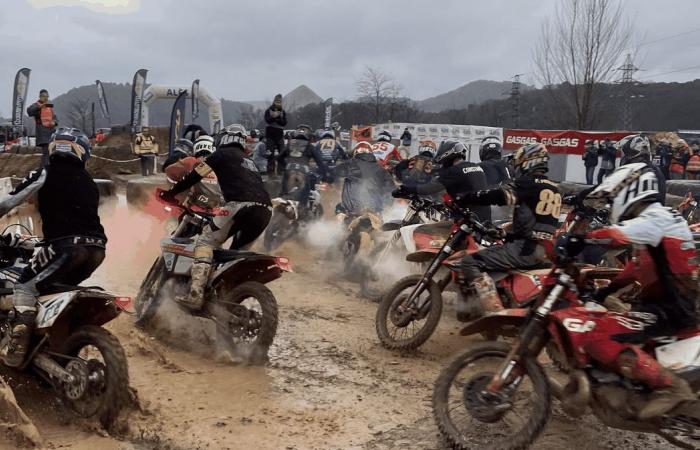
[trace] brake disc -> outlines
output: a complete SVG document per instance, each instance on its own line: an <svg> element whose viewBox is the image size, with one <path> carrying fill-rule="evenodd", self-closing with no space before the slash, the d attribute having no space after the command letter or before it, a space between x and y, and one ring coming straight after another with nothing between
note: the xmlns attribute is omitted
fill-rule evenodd
<svg viewBox="0 0 700 450"><path fill-rule="evenodd" d="M494 373L482 373L474 376L466 383L463 389L463 400L465 405L471 416L480 421L486 423L494 423L500 420L512 406L512 402L505 396L501 394L487 391L487 387L493 378Z"/></svg>
<svg viewBox="0 0 700 450"><path fill-rule="evenodd" d="M83 397L87 391L89 371L87 365L83 360L77 359L73 359L68 362L65 368L74 378L73 383L64 383L63 388L65 394L68 399L75 401Z"/></svg>

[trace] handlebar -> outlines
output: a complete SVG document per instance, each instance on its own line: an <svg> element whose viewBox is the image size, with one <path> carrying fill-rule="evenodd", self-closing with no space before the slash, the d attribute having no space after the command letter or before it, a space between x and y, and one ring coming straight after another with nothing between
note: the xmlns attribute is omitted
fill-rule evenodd
<svg viewBox="0 0 700 450"><path fill-rule="evenodd" d="M169 207L174 207L180 209L187 214L192 215L197 215L207 217L223 217L229 215L229 211L218 207L209 209L200 207L196 205L191 205L187 206L176 200L171 202L166 200L161 197L161 193L166 191L160 188L156 188L156 199L160 202Z"/></svg>

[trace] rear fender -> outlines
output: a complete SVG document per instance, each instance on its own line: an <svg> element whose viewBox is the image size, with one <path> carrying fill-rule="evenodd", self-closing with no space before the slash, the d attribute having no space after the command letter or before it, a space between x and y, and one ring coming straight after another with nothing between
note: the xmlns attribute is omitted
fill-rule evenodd
<svg viewBox="0 0 700 450"><path fill-rule="evenodd" d="M282 257L277 257L266 255L256 255L243 257L226 263L216 270L210 280L210 285L214 286L222 283L235 286L247 281L256 281L265 284L281 277L282 272L286 271L290 272L289 259Z"/></svg>
<svg viewBox="0 0 700 450"><path fill-rule="evenodd" d="M467 336L487 331L491 331L499 329L505 326L513 326L520 327L524 324L529 313L529 309L523 308L508 309L486 316L480 318L468 324L460 330L460 335Z"/></svg>
<svg viewBox="0 0 700 450"><path fill-rule="evenodd" d="M105 291L86 290L66 292L39 298L36 325L37 333L50 332L53 340L61 340L65 338L75 329L81 326L88 325L101 326L117 317L126 307L126 302L122 302L118 296Z"/></svg>

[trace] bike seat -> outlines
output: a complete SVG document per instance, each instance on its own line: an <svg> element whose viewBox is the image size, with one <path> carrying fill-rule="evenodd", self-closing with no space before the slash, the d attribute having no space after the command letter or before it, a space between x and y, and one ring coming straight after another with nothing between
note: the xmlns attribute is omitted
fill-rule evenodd
<svg viewBox="0 0 700 450"><path fill-rule="evenodd" d="M220 250L214 250L214 260L219 263L228 262L237 259L249 257L258 255L258 253L248 251L234 250L218 249Z"/></svg>

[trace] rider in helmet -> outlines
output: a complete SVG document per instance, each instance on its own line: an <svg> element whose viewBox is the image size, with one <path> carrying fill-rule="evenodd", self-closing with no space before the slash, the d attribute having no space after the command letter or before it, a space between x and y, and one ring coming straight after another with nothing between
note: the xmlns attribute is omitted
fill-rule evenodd
<svg viewBox="0 0 700 450"><path fill-rule="evenodd" d="M513 154L513 164L515 176L513 182L494 189L463 194L458 203L468 205L476 204L489 205L514 205L512 231L507 235L505 244L487 248L466 257L462 260L459 280L462 292L466 296L476 294L483 309L487 312L497 312L503 308L493 280L487 273L517 269L529 269L547 262L545 244L551 240L558 227L562 200L557 184L547 178L549 154L545 146L539 143L522 146Z"/></svg>
<svg viewBox="0 0 700 450"><path fill-rule="evenodd" d="M696 301L698 294L695 259L696 255L692 234L686 222L676 212L662 206L658 201L657 176L645 163L632 163L621 167L608 177L586 197L583 203L596 209L609 209L611 226L588 232L585 237L587 243L601 244L613 248L634 245L637 251L646 250L653 261L657 280L655 284L644 287L630 312L628 306L621 309L619 300L607 296L621 287L614 280L610 286L598 293L597 300L618 313L590 312L589 317L581 319L596 325L580 336L584 342L582 348L591 358L609 368L615 369L626 378L644 384L654 390L647 404L636 412L641 420L662 416L683 401L696 399L687 383L660 365L656 359L644 352L640 346L654 336L672 336L685 329L692 329L698 326ZM645 281L638 270L631 270L642 284L648 284L649 274L644 273Z"/></svg>
<svg viewBox="0 0 700 450"><path fill-rule="evenodd" d="M208 135L205 129L201 126L197 124L188 124L183 132L183 138L191 142L196 141L200 136L204 135Z"/></svg>
<svg viewBox="0 0 700 450"><path fill-rule="evenodd" d="M36 317L36 297L51 292L55 284L77 285L89 277L104 259L107 240L98 213L99 189L84 167L91 150L88 138L79 129L59 128L53 135L48 147L49 165L39 171L30 173L9 195L0 200L0 217L36 194L37 206L41 219L45 245L40 248L17 280L12 298L15 316L12 325L11 339L3 343L0 354L8 366L17 367L23 363L30 340Z"/></svg>
<svg viewBox="0 0 700 450"><path fill-rule="evenodd" d="M351 216L355 216L370 212L378 216L382 214L383 209L391 203L391 198L386 194L394 188L394 184L391 175L377 164L377 159L373 153L371 144L363 141L355 145L352 152L352 158L341 163L336 168L336 176L345 177L343 185L340 204L336 208L336 212Z"/></svg>
<svg viewBox="0 0 700 450"><path fill-rule="evenodd" d="M318 146L314 146L310 141L311 131L307 126L302 125L293 132L289 141L281 158L285 165L284 174L282 182L282 195L287 194L295 187L302 188L315 181L307 178L312 172L310 162L314 161L323 180L330 180L332 177L321 152Z"/></svg>
<svg viewBox="0 0 700 450"><path fill-rule="evenodd" d="M341 144L336 140L334 130L321 130L318 134L318 140L315 145L317 150L321 155L326 165L332 173L339 160L346 160L350 158Z"/></svg>
<svg viewBox="0 0 700 450"><path fill-rule="evenodd" d="M507 167L507 163L502 158L502 143L500 139L494 136L487 136L482 141L479 148L479 154L481 163L479 165L483 168L489 188L494 188L510 181L511 179L510 173Z"/></svg>
<svg viewBox="0 0 700 450"><path fill-rule="evenodd" d="M426 184L417 185L404 182L392 195L399 197L403 197L409 194L433 195L444 190L454 198L470 192L476 192L488 188L483 168L476 164L466 161L467 151L465 145L457 141L449 140L443 142L438 149L433 162L440 165L436 179ZM483 220L490 220L491 216L490 207L477 205L472 210Z"/></svg>
<svg viewBox="0 0 700 450"><path fill-rule="evenodd" d="M213 137L206 135L200 135L195 142L193 148L193 155L189 155L179 159L173 163L164 167L164 171L169 182L175 184L187 176L194 168L198 164L213 154L215 150ZM194 204L202 208L214 208L224 204L224 200L215 173L211 172L202 178L202 180L191 188L191 195L187 196L186 204Z"/></svg>
<svg viewBox="0 0 700 450"><path fill-rule="evenodd" d="M633 134L625 137L617 142L617 148L621 151L622 155L621 166L633 163L643 163L653 171L657 179L657 188L659 192L658 201L665 206L666 188L666 180L661 169L652 163L651 154L651 145L647 136L639 134Z"/></svg>
<svg viewBox="0 0 700 450"><path fill-rule="evenodd" d="M231 249L240 249L250 244L264 231L271 217L271 201L255 164L245 154L246 130L239 125L232 125L225 128L216 136L216 151L194 166L194 169L171 189L162 193L162 198L168 201L173 201L176 195L189 189L213 172L216 176L225 202L222 208L228 211L228 215L215 217L212 223L206 225L201 235L197 236L194 252L195 261L191 269L191 288L189 297L177 297L178 302L194 310L199 310L203 306L205 289L211 269L214 250L222 245L228 238L233 237Z"/></svg>
<svg viewBox="0 0 700 450"><path fill-rule="evenodd" d="M381 131L377 137L375 144L372 145L373 152L379 164L385 169L392 172L394 168L402 159L402 158L398 149L392 142L392 137L390 133L386 131Z"/></svg>
<svg viewBox="0 0 700 450"><path fill-rule="evenodd" d="M422 141L418 150L418 154L408 159L404 159L394 167L394 174L397 180L407 185L421 185L429 183L434 178L434 159L437 152L435 144L431 141Z"/></svg>
<svg viewBox="0 0 700 450"><path fill-rule="evenodd" d="M193 150L194 144L188 139L181 138L183 139L178 139L173 147L173 149L166 160L163 164L162 170L165 171L167 167L173 164L182 159L193 155Z"/></svg>

